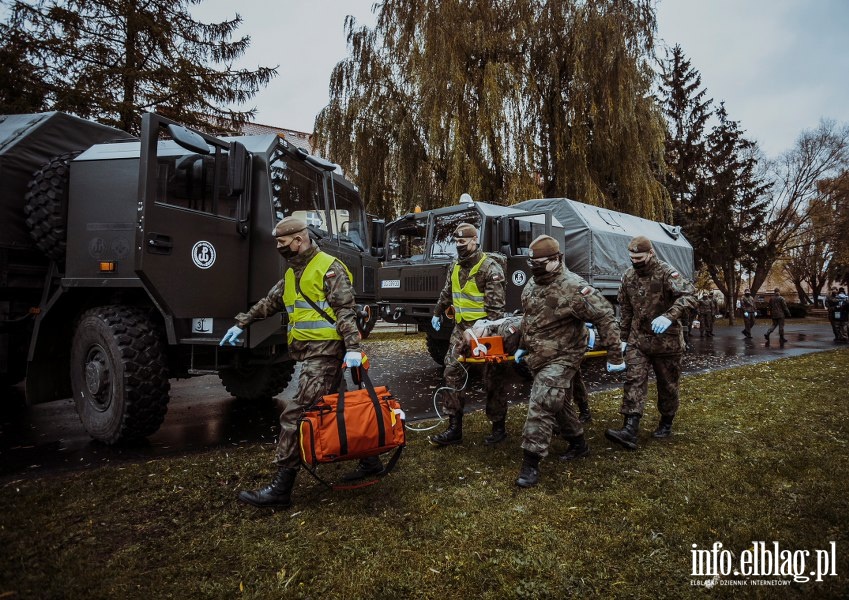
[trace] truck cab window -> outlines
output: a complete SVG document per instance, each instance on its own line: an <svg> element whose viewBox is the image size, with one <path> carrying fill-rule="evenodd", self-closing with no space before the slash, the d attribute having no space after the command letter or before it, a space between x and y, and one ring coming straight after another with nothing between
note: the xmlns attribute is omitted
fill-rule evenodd
<svg viewBox="0 0 849 600"><path fill-rule="evenodd" d="M188 154L173 156L158 156L158 185L156 201L158 203L229 218L235 218L238 198L228 196L226 182L227 156L226 152L219 152L215 155Z"/></svg>
<svg viewBox="0 0 849 600"><path fill-rule="evenodd" d="M331 212L331 224L333 233L340 241L352 243L358 250L365 250L367 238L365 216L360 208L361 204L358 193L339 179L334 178L335 204L334 208Z"/></svg>
<svg viewBox="0 0 849 600"><path fill-rule="evenodd" d="M294 216L303 219L308 225L313 226L324 232L329 233L326 213L323 209L323 187L320 173L311 169L303 162L279 153L271 159L270 166L272 199L276 217L278 221L288 216Z"/></svg>
<svg viewBox="0 0 849 600"><path fill-rule="evenodd" d="M390 228L387 232L386 246L387 250L387 260L400 260L421 261L425 258L427 235L427 215L419 218L411 217L395 227Z"/></svg>
<svg viewBox="0 0 849 600"><path fill-rule="evenodd" d="M457 255L453 233L460 223L469 223L475 226L480 233L481 219L480 214L475 211L463 211L463 212L440 215L435 216L434 223L433 242L430 255L433 257L450 257L455 258Z"/></svg>
<svg viewBox="0 0 849 600"><path fill-rule="evenodd" d="M527 218L519 217L512 220L514 229L511 244L511 255L528 255L531 242L537 237L546 233L544 222L538 223L531 220L533 218Z"/></svg>

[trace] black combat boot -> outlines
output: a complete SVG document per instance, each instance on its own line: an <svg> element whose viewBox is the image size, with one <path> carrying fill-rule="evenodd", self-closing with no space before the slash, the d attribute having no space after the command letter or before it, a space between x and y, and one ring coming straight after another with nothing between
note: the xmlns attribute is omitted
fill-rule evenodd
<svg viewBox="0 0 849 600"><path fill-rule="evenodd" d="M494 445L504 441L507 437L505 422L505 418L492 423L492 429L491 434L484 439L484 443L487 445Z"/></svg>
<svg viewBox="0 0 849 600"><path fill-rule="evenodd" d="M672 423L675 415L671 416L662 415L657 428L651 435L655 438L668 438L671 434Z"/></svg>
<svg viewBox="0 0 849 600"><path fill-rule="evenodd" d="M630 415L625 415L624 420L623 428L619 430L609 429L605 432L605 437L612 441L620 444L629 449L635 450L637 447L639 424L641 415L635 414Z"/></svg>
<svg viewBox="0 0 849 600"><path fill-rule="evenodd" d="M567 461L583 458L589 454L590 450L583 434L577 436L565 438L570 445L566 453L560 456L560 460Z"/></svg>
<svg viewBox="0 0 849 600"><path fill-rule="evenodd" d="M539 479L539 463L541 456L524 449L523 462L518 477L516 481L516 485L526 488L531 487L537 484Z"/></svg>
<svg viewBox="0 0 849 600"><path fill-rule="evenodd" d="M583 405L578 407L579 411L578 418L581 423L588 423L592 421L592 415L588 405Z"/></svg>
<svg viewBox="0 0 849 600"><path fill-rule="evenodd" d="M447 430L440 434L432 436L430 439L431 444L439 446L445 446L458 444L462 442L462 429L463 413L455 415L449 415L449 425Z"/></svg>
<svg viewBox="0 0 849 600"><path fill-rule="evenodd" d="M243 491L239 493L238 498L239 500L257 507L263 507L286 508L291 505L291 494L295 479L299 469L292 468L280 467L271 484L256 491Z"/></svg>
<svg viewBox="0 0 849 600"><path fill-rule="evenodd" d="M340 479L340 481L356 481L370 476L379 474L383 471L384 467L382 462L378 456L374 456L360 459L357 469L343 475Z"/></svg>

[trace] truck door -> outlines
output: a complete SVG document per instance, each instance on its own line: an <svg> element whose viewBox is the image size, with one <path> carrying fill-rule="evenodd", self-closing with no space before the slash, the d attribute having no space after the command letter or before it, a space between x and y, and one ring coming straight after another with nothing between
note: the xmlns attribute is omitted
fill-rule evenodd
<svg viewBox="0 0 849 600"><path fill-rule="evenodd" d="M521 307L521 293L530 276L530 269L527 263L531 242L537 237L544 234L551 235L552 226L551 215L547 213L525 213L518 215L502 217L499 229L499 248L507 257L507 265L505 276L507 283L507 293L506 304L509 311Z"/></svg>
<svg viewBox="0 0 849 600"><path fill-rule="evenodd" d="M244 205L250 195L248 156L240 194L232 195L232 171L228 179L229 143L179 128L197 142L197 151L190 150L174 141L159 140L168 125L177 125L157 115L148 114L143 116L139 192L139 208L136 238L136 272L165 313L176 319L191 319L191 335L214 334L226 324L231 326L233 315L246 309L249 268L249 244L247 211ZM213 331L212 319L221 320L220 326ZM179 337L187 335L188 326L183 326Z"/></svg>

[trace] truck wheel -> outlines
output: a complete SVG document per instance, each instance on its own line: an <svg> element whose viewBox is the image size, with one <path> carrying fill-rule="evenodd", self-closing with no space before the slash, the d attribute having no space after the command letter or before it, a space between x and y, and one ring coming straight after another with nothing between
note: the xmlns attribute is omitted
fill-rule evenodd
<svg viewBox="0 0 849 600"><path fill-rule="evenodd" d="M25 195L24 211L27 216L26 221L35 244L47 257L59 263L64 260L66 251L67 203L70 163L79 153L75 152L56 156L36 171L28 185L29 190Z"/></svg>
<svg viewBox="0 0 849 600"><path fill-rule="evenodd" d="M295 361L262 365L242 365L230 368L222 368L219 372L219 376L226 390L234 397L251 400L256 400L274 397L285 389L290 382L295 369Z"/></svg>
<svg viewBox="0 0 849 600"><path fill-rule="evenodd" d="M165 357L163 336L147 309L114 305L95 308L84 313L77 324L71 348L71 384L77 412L85 428L92 437L107 444L146 437L157 431L166 414L170 387Z"/></svg>
<svg viewBox="0 0 849 600"><path fill-rule="evenodd" d="M444 366L444 359L449 347L450 339L440 339L428 337L426 342L428 351L430 355L437 364Z"/></svg>

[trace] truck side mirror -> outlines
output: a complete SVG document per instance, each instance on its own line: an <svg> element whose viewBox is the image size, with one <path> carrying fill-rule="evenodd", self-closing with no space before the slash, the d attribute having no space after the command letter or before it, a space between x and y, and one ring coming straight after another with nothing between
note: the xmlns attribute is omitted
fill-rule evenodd
<svg viewBox="0 0 849 600"><path fill-rule="evenodd" d="M166 126L169 134L176 143L182 147L196 153L204 155L210 154L210 150L209 146L203 137L197 133L179 125L171 123Z"/></svg>
<svg viewBox="0 0 849 600"><path fill-rule="evenodd" d="M373 256L383 260L385 255L385 221L381 219L376 219L371 222L371 228L370 235L371 243L370 254Z"/></svg>
<svg viewBox="0 0 849 600"><path fill-rule="evenodd" d="M239 142L231 142L229 145L229 151L227 169L227 177L228 195L233 196L238 196L244 192L246 184L246 173L247 151L245 146Z"/></svg>

